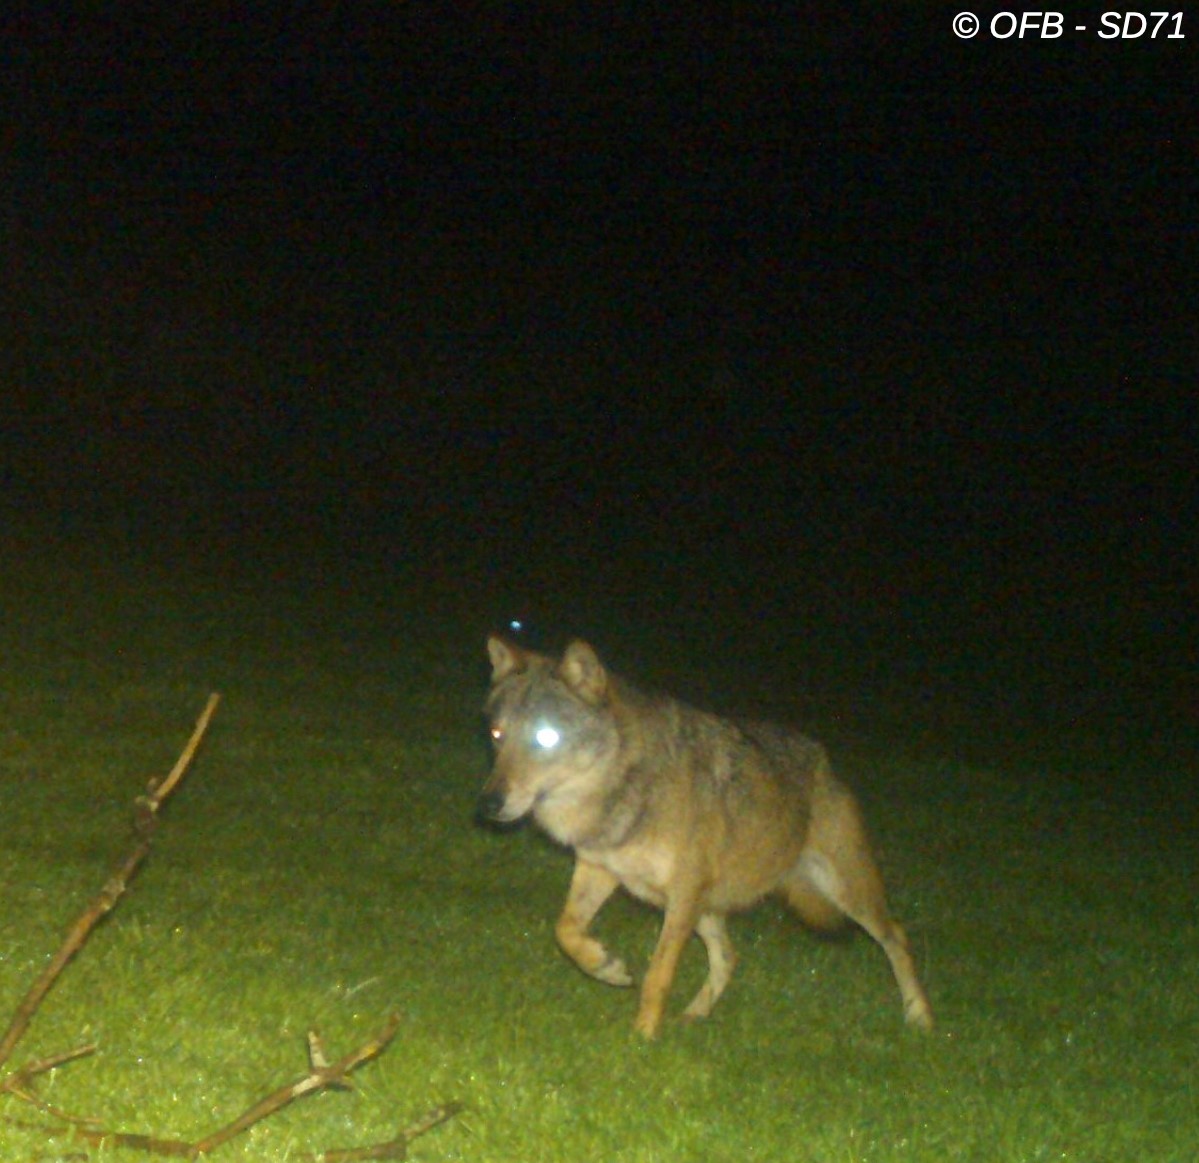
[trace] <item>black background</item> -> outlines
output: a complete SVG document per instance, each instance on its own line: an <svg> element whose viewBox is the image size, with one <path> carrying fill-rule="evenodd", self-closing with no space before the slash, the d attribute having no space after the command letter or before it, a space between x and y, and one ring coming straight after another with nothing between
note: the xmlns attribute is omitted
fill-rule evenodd
<svg viewBox="0 0 1199 1163"><path fill-rule="evenodd" d="M38 6L4 19L4 269L0 473L5 521L43 548L100 538L132 557L183 542L222 567L247 569L285 545L318 602L322 562L442 582L469 596L483 622L527 611L551 630L631 643L672 638L683 658L736 657L759 680L742 701L769 703L773 679L838 683L958 747L1070 732L1115 767L1147 747L1186 769L1195 731L1196 74L1192 26L1183 40L1098 41L1098 13L1071 13L1092 26L1054 41L953 37L950 7L914 4L871 15L783 6L199 5Z"/></svg>

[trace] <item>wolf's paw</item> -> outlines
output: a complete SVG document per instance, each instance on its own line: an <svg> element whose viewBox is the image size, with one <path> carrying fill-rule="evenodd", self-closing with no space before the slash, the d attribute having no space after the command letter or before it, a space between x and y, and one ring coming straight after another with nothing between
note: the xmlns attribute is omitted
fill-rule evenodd
<svg viewBox="0 0 1199 1163"><path fill-rule="evenodd" d="M934 1027L934 1019L931 1009L926 1001L922 1001L907 1006L905 1012L905 1021L909 1027L926 1033L932 1031Z"/></svg>
<svg viewBox="0 0 1199 1163"><path fill-rule="evenodd" d="M623 961L619 958L609 955L599 967L592 972L592 976L600 981L613 986L622 987L627 987L634 984L634 980L627 970Z"/></svg>
<svg viewBox="0 0 1199 1163"><path fill-rule="evenodd" d="M661 1012L647 1011L643 1006L638 1015L634 1025L635 1032L648 1041L652 1041L657 1038L661 1022Z"/></svg>

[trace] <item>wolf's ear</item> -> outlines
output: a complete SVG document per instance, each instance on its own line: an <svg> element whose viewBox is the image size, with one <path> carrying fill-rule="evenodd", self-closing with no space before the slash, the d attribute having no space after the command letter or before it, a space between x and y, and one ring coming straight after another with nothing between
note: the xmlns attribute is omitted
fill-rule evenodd
<svg viewBox="0 0 1199 1163"><path fill-rule="evenodd" d="M575 640L567 647L559 667L559 672L563 680L571 690L586 702L598 703L605 697L608 683L607 673L592 647L582 640Z"/></svg>
<svg viewBox="0 0 1199 1163"><path fill-rule="evenodd" d="M487 642L487 648L492 667L492 683L498 682L510 674L523 669L526 665L525 655L521 649L506 642L497 636L492 635Z"/></svg>

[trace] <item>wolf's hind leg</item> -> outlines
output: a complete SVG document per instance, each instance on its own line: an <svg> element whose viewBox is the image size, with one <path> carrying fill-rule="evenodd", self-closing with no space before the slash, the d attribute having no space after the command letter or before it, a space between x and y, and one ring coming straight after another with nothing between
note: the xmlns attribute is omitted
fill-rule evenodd
<svg viewBox="0 0 1199 1163"><path fill-rule="evenodd" d="M618 879L600 866L577 859L566 903L556 925L555 934L560 947L584 972L602 982L616 986L631 986L633 981L622 960L609 953L600 941L589 935L587 930L597 913L619 885Z"/></svg>
<svg viewBox="0 0 1199 1163"><path fill-rule="evenodd" d="M933 1016L930 1004L919 980L904 929L890 916L881 879L872 858L864 847L858 847L844 870L839 864L844 862L844 853L839 854L841 861L836 863L820 852L809 850L802 856L799 868L803 875L847 916L863 928L882 948L887 956L900 990L906 1023L926 1031L933 1027Z"/></svg>
<svg viewBox="0 0 1199 1163"><path fill-rule="evenodd" d="M695 930L703 941L707 952L709 967L708 975L703 985L685 1010L684 1017L690 1019L707 1017L729 982L738 957L728 936L725 918L713 912L701 915Z"/></svg>

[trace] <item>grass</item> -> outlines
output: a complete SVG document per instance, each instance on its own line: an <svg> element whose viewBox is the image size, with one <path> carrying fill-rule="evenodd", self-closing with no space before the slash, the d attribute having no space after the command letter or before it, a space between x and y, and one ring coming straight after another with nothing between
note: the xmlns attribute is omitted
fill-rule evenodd
<svg viewBox="0 0 1199 1163"><path fill-rule="evenodd" d="M22 555L0 582L0 800L7 839L0 857L0 998L12 1007L125 845L129 803L147 778L170 768L211 688L225 695L201 756L167 809L156 847L129 893L62 977L15 1056L17 1063L95 1038L101 1051L46 1080L47 1099L121 1129L195 1138L304 1069L304 1032L319 1027L333 1055L360 1044L396 1009L404 1018L395 1044L357 1074L357 1090L303 1100L222 1151L224 1157L284 1161L305 1150L383 1140L439 1102L461 1100L466 1111L413 1146L414 1160L785 1160L812 1163L1192 1161L1199 1130L1193 1059L1199 1003L1199 926L1190 896L1196 845L1182 809L1124 765L1125 786L1107 786L1055 767L987 770L877 742L837 751L877 833L896 911L907 923L940 1024L931 1038L906 1031L885 959L868 940L818 941L771 903L732 923L742 960L732 986L710 1021L686 1029L673 1021L653 1046L632 1035L635 995L589 982L555 952L551 928L569 877L569 858L530 829L502 835L472 827L473 800L488 757L476 715L486 674L479 643L489 617L460 612L436 587L400 577L388 591L370 577L289 585L263 567L258 585L219 575L116 566L94 553L47 565ZM656 935L657 916L620 898L599 919L604 938L643 968ZM0 1158L26 1158L53 1149L31 1113L10 1099L0 1114ZM699 946L687 950L672 1006L676 1014L704 973ZM658 662L661 680L695 659L677 654Z"/></svg>

